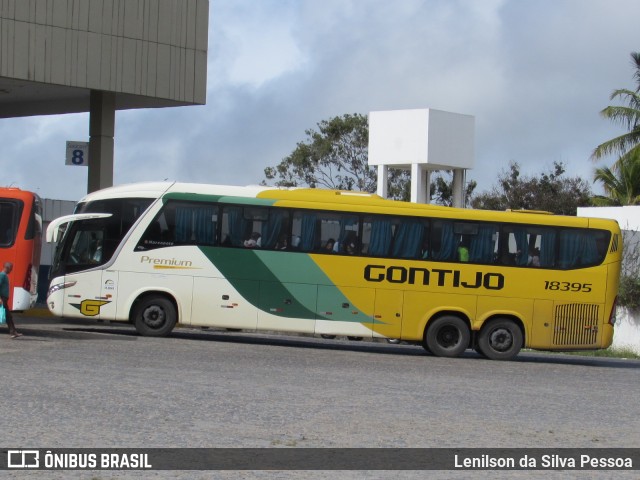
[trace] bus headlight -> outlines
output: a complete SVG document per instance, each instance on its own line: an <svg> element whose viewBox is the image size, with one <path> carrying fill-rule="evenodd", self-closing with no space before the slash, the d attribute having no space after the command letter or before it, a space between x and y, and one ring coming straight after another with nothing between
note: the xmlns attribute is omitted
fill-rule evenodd
<svg viewBox="0 0 640 480"><path fill-rule="evenodd" d="M75 281L70 281L66 282L53 285L48 289L47 296L48 297L53 294L60 290L61 290L72 287L78 282Z"/></svg>

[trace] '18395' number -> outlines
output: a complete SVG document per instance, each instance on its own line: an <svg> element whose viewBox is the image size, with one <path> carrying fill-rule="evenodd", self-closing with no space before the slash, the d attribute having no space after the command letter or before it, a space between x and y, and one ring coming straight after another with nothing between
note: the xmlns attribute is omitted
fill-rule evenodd
<svg viewBox="0 0 640 480"><path fill-rule="evenodd" d="M569 291L574 292L583 292L587 293L592 291L592 284L588 283L571 282L549 281L545 281L545 290L557 291L561 291L565 292Z"/></svg>

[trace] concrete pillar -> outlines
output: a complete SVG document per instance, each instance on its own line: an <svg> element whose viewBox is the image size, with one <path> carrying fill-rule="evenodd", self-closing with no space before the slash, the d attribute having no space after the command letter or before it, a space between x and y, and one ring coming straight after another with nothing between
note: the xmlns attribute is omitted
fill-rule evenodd
<svg viewBox="0 0 640 480"><path fill-rule="evenodd" d="M90 129L88 180L87 192L89 193L113 185L114 151L115 117L115 94L110 92L91 91L90 98Z"/></svg>
<svg viewBox="0 0 640 480"><path fill-rule="evenodd" d="M377 194L383 198L387 198L388 194L388 165L378 165L377 176Z"/></svg>
<svg viewBox="0 0 640 480"><path fill-rule="evenodd" d="M429 189L429 180L430 176L428 171L419 164L411 164L411 202L420 203L428 203L430 194Z"/></svg>
<svg viewBox="0 0 640 480"><path fill-rule="evenodd" d="M453 172L452 197L453 195L452 204L453 207L464 208L466 199L465 196L465 175L466 171L463 169L454 169Z"/></svg>

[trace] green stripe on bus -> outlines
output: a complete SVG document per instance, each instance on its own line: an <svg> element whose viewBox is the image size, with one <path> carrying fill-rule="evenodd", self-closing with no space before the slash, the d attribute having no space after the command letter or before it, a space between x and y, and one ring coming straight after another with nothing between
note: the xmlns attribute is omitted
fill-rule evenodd
<svg viewBox="0 0 640 480"><path fill-rule="evenodd" d="M169 200L190 201L212 203L222 203L246 205L267 206L272 206L277 200L251 197L246 197L222 195L212 195L192 193L172 192L163 196L163 203Z"/></svg>
<svg viewBox="0 0 640 480"><path fill-rule="evenodd" d="M283 262L282 252L265 251L246 249L200 247L203 253L242 296L256 308L271 314L290 318L335 320L371 323L371 318L362 312L357 318L338 318L326 312L317 312L318 285L330 287L329 295L331 304L338 305L351 302L308 255L303 253L286 255L287 259Z"/></svg>

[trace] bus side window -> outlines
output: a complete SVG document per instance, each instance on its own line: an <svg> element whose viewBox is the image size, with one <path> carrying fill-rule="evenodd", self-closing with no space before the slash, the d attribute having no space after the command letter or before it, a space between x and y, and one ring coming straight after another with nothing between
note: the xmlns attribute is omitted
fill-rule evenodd
<svg viewBox="0 0 640 480"><path fill-rule="evenodd" d="M318 213L314 211L296 211L293 216L292 233L291 249L299 251L308 252L314 251L319 244L320 231L318 217Z"/></svg>
<svg viewBox="0 0 640 480"><path fill-rule="evenodd" d="M415 259L428 258L429 256L428 251L426 250L428 242L425 242L429 234L429 226L427 222L420 219L412 218L400 218L400 220L393 230L393 240L391 252L391 256L395 258Z"/></svg>
<svg viewBox="0 0 640 480"><path fill-rule="evenodd" d="M158 248L162 246L162 228L160 224L160 221L156 219L148 226L137 245L135 249L137 251L144 251L153 249Z"/></svg>
<svg viewBox="0 0 640 480"><path fill-rule="evenodd" d="M337 239L334 245L334 252L350 255L358 255L362 253L362 249L361 240L359 236L359 221L358 217L348 214L341 214L323 213L323 217L321 220L321 238L323 242L331 238Z"/></svg>
<svg viewBox="0 0 640 480"><path fill-rule="evenodd" d="M451 261L455 259L459 242L454 233L454 229L453 222L449 221L443 221L439 220L433 222L433 227L431 235L431 259L439 261Z"/></svg>
<svg viewBox="0 0 640 480"><path fill-rule="evenodd" d="M603 233L608 234L604 232L589 230L566 229L560 231L559 240L559 251L558 266L563 269L576 268L593 265L601 262L606 254L606 250L603 251L598 249L598 235Z"/></svg>
<svg viewBox="0 0 640 480"><path fill-rule="evenodd" d="M271 209L262 209L258 218L254 219L254 227L260 235L260 248L266 249L285 250L289 249L288 235L289 227L289 212L286 210L273 208Z"/></svg>
<svg viewBox="0 0 640 480"><path fill-rule="evenodd" d="M22 202L6 201L0 202L0 245L5 246L9 246L14 243L17 230L22 209Z"/></svg>
<svg viewBox="0 0 640 480"><path fill-rule="evenodd" d="M252 232L252 224L244 218L243 207L239 206L229 205L222 208L222 217L221 236L222 240L221 245L231 247L243 247L244 241L248 239Z"/></svg>
<svg viewBox="0 0 640 480"><path fill-rule="evenodd" d="M495 262L495 252L499 237L499 226L494 224L486 223L481 223L477 224L468 224L472 227L467 235L462 235L463 239L463 244L466 244L469 252L469 261L473 263L491 264Z"/></svg>
<svg viewBox="0 0 640 480"><path fill-rule="evenodd" d="M384 257L389 256L391 252L391 247L393 239L395 226L391 220L387 217L382 216L366 217L363 224L362 252L367 255Z"/></svg>
<svg viewBox="0 0 640 480"><path fill-rule="evenodd" d="M510 226L504 229L505 236L501 251L500 263L504 265L517 266L527 266L529 262L529 234L526 227Z"/></svg>

